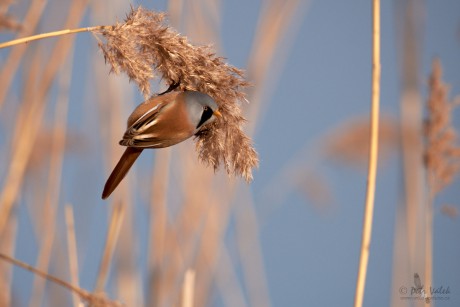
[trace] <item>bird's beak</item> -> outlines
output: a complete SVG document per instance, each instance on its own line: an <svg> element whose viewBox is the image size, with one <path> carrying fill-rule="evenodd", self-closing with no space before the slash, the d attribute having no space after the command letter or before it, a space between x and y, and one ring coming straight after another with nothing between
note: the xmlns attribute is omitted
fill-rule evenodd
<svg viewBox="0 0 460 307"><path fill-rule="evenodd" d="M221 116L222 118L222 114L218 111L220 110L216 110L213 112L213 116L214 115L220 118Z"/></svg>

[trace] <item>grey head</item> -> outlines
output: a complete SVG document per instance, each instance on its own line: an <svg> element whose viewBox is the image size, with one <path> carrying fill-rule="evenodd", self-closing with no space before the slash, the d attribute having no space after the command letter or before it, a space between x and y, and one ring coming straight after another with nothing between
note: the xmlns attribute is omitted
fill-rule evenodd
<svg viewBox="0 0 460 307"><path fill-rule="evenodd" d="M221 116L218 110L218 106L214 99L208 95L200 92L194 91L184 91L185 102L190 121L195 127L197 131L207 124L213 122L216 118Z"/></svg>

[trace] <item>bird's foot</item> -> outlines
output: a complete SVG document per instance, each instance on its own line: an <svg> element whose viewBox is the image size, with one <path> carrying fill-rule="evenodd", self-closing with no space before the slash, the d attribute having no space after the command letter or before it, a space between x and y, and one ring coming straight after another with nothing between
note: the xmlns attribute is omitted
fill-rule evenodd
<svg viewBox="0 0 460 307"><path fill-rule="evenodd" d="M180 80L178 81L173 83L169 86L167 90L157 95L159 96L163 95L172 91L178 88L180 84Z"/></svg>

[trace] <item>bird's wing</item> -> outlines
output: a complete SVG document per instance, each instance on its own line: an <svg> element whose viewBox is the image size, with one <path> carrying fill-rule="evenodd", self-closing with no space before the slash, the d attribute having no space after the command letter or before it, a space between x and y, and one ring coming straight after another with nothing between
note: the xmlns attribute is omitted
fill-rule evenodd
<svg viewBox="0 0 460 307"><path fill-rule="evenodd" d="M181 142L190 137L196 132L195 126L190 124L188 118L187 109L184 107L185 103L185 98L183 92L171 92L161 96L157 96L138 106L131 115L128 120L128 127L119 145L141 148L159 148L171 146Z"/></svg>
<svg viewBox="0 0 460 307"><path fill-rule="evenodd" d="M171 92L163 95L154 97L137 107L128 119L128 127L119 145L141 148L159 148L171 146L180 142L188 138L194 134L195 127L186 120L188 118L187 109L179 107L184 104L184 96L183 92Z"/></svg>
<svg viewBox="0 0 460 307"><path fill-rule="evenodd" d="M136 147L155 147L155 144L152 144L152 140L149 142L144 142L141 140L148 138L148 134L145 134L148 129L155 125L157 121L158 115L161 111L168 103L159 103L149 109L144 113L135 121L131 125L125 132L123 138L120 142L120 145Z"/></svg>

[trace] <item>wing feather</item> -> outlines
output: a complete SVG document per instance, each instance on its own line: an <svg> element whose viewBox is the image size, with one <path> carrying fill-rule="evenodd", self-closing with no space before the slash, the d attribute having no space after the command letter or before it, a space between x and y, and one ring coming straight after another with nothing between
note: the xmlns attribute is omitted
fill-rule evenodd
<svg viewBox="0 0 460 307"><path fill-rule="evenodd" d="M188 118L187 109L182 107L184 103L184 92L173 92L161 96L157 96L146 102L138 106L133 112L128 120L128 127L119 145L141 148L159 148L171 146L180 142L188 138L194 134L195 127L188 122Z"/></svg>

